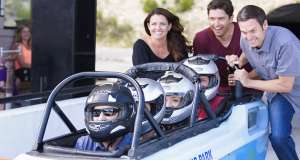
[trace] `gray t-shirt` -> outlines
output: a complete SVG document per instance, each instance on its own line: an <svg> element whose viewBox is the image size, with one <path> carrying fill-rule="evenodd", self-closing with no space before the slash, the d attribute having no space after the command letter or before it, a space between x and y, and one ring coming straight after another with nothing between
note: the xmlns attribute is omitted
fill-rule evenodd
<svg viewBox="0 0 300 160"><path fill-rule="evenodd" d="M293 88L291 92L287 93L281 93L293 106L295 111L298 116L300 116L300 42L298 38L291 32L287 29L282 27L274 26L269 26L266 32L265 39L263 45L260 49L252 48L249 46L246 40L242 39L240 45L242 50L246 56L249 62L253 68L262 79L267 80L277 79L279 75L280 76L295 76L295 80ZM268 101L271 101L272 99L277 93L266 92L266 94Z"/></svg>

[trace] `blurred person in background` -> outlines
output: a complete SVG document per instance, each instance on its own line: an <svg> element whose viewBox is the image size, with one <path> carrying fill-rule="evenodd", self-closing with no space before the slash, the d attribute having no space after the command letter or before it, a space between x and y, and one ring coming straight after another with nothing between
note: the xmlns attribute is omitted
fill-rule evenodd
<svg viewBox="0 0 300 160"><path fill-rule="evenodd" d="M17 89L19 89L21 84L21 82L28 81L26 82L30 82L30 74L32 59L32 52L31 50L32 46L32 42L31 29L29 25L27 25L23 24L25 25L20 25L17 30L16 33L15 41L13 42L12 47L13 50L18 49L20 49L20 53L18 54L16 59L15 62L15 67L16 85Z"/></svg>

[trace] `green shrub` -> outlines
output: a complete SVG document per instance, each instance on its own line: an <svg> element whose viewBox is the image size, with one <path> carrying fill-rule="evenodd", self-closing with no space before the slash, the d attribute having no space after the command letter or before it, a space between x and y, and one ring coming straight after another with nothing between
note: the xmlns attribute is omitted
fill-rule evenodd
<svg viewBox="0 0 300 160"><path fill-rule="evenodd" d="M142 2L144 12L147 13L151 12L154 8L161 7L165 8L171 11L172 12L176 13L177 12L185 12L191 10L193 6L194 2L194 0L173 0L175 1L160 0L159 3L155 0L144 0L140 1Z"/></svg>
<svg viewBox="0 0 300 160"><path fill-rule="evenodd" d="M103 12L97 12L97 26L96 31L97 41L102 44L109 46L117 45L118 46L124 47L128 47L132 45L132 39L134 32L133 33L133 28L131 25L127 24L119 24L117 19L115 18L117 17L104 17L102 13Z"/></svg>
<svg viewBox="0 0 300 160"><path fill-rule="evenodd" d="M31 18L31 7L30 0L7 0L5 3L5 20L4 25L12 27L16 27L17 23L25 21L27 21L29 22Z"/></svg>
<svg viewBox="0 0 300 160"><path fill-rule="evenodd" d="M166 5L167 4L167 0L161 0L161 4L164 5Z"/></svg>
<svg viewBox="0 0 300 160"><path fill-rule="evenodd" d="M178 12L185 12L191 10L193 6L194 2L193 0L176 0L176 9L174 9Z"/></svg>
<svg viewBox="0 0 300 160"><path fill-rule="evenodd" d="M16 16L17 20L30 19L31 15L31 11L30 6L25 6L23 5L22 7L22 4L18 4L18 6L16 6Z"/></svg>
<svg viewBox="0 0 300 160"><path fill-rule="evenodd" d="M142 0L143 6L143 10L145 13L149 13L150 12L154 9L158 7L158 3L154 0Z"/></svg>

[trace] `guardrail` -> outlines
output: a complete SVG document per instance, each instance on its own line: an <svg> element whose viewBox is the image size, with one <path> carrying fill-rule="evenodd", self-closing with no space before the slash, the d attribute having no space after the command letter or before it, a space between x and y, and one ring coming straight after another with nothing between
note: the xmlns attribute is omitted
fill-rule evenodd
<svg viewBox="0 0 300 160"><path fill-rule="evenodd" d="M0 16L2 16L3 18L4 14L5 0L0 0Z"/></svg>
<svg viewBox="0 0 300 160"><path fill-rule="evenodd" d="M14 78L14 63L17 56L18 55L21 53L21 48L19 48L16 50L5 50L5 49L1 47L0 50L0 55L3 62L4 63L0 66L0 70L2 70L4 75L2 75L5 80L4 79L4 83L2 79L2 86L0 86L1 90L0 93L1 91L0 97L9 97L13 96L14 84L13 80ZM0 108L3 109L7 108L11 108L11 104L10 103L4 104L6 105L1 104ZM6 70L6 74L5 72Z"/></svg>
<svg viewBox="0 0 300 160"><path fill-rule="evenodd" d="M0 105L8 106L6 105L9 104L10 104L10 108L3 108L6 109L10 109L17 108L34 105L36 104L45 103L47 99L51 92L52 91L46 91L42 92L38 92L28 93L20 95L12 96L8 97L4 97L0 98ZM87 96L89 93L94 87L94 85L87 85L89 86L84 86L68 88L63 89L61 93L58 97L59 100L62 100L72 98Z"/></svg>

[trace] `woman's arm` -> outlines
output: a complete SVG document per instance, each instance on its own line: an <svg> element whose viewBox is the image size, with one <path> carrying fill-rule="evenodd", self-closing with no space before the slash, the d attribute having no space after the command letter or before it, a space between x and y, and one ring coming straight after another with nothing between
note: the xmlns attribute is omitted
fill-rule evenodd
<svg viewBox="0 0 300 160"><path fill-rule="evenodd" d="M137 40L139 41L136 41L133 47L132 61L133 65L137 65L147 63L149 62L149 57L148 53L149 54L146 49L147 45L146 47L143 41L142 43L142 40Z"/></svg>

